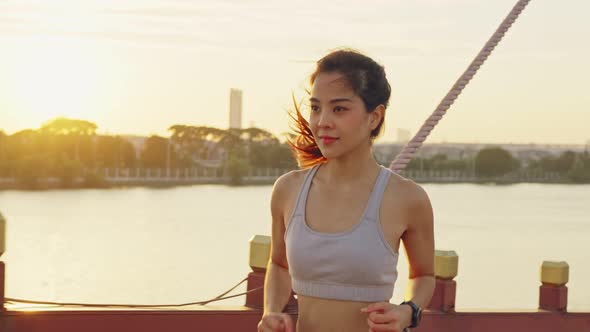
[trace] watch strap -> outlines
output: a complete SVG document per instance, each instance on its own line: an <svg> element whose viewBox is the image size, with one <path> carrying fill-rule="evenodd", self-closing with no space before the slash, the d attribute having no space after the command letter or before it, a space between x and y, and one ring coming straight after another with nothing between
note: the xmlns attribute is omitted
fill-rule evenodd
<svg viewBox="0 0 590 332"><path fill-rule="evenodd" d="M405 332L409 332L409 328L413 328L418 326L419 322L419 315L421 310L419 306L413 302L411 301L405 301L400 304L401 305L407 305L411 307L412 311L411 321L411 325L407 327L402 331Z"/></svg>

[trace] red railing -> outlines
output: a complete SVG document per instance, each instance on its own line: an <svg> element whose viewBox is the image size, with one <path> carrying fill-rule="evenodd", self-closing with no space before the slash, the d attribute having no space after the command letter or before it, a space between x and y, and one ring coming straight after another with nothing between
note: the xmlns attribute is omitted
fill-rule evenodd
<svg viewBox="0 0 590 332"><path fill-rule="evenodd" d="M261 288L264 280L264 272L251 272L248 276L247 290L260 289L246 294L246 306L214 306L208 305L188 310L52 310L28 311L6 310L3 305L0 315L0 332L58 332L139 331L143 332L168 331L256 331L256 327L261 315L263 292ZM571 332L590 331L590 312L573 313L567 312L567 286L541 285L539 293L539 310L500 312L458 312L454 311L456 281L438 278L434 297L425 313L421 326L412 331L420 332L456 331L461 332L524 331L547 332ZM0 300L4 303L5 264L0 261ZM285 309L297 319L296 301L293 297Z"/></svg>

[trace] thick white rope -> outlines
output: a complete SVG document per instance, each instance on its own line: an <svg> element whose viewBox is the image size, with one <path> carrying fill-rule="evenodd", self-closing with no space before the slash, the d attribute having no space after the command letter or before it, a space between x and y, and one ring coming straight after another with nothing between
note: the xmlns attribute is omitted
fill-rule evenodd
<svg viewBox="0 0 590 332"><path fill-rule="evenodd" d="M498 28L466 70L443 99L430 117L427 119L418 132L396 157L392 162L390 167L394 172L398 172L404 169L431 132L452 104L488 57L523 10L531 0L519 0Z"/></svg>

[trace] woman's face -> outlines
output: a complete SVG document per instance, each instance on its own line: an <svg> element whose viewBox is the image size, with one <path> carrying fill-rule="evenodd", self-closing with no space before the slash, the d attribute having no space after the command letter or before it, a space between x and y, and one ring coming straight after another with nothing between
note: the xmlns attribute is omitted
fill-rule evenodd
<svg viewBox="0 0 590 332"><path fill-rule="evenodd" d="M381 115L377 112L368 113L362 99L351 89L345 76L337 72L319 73L313 83L310 100L310 109L309 124L315 140L324 157L329 159L341 156L363 144L369 145L371 132L379 123Z"/></svg>

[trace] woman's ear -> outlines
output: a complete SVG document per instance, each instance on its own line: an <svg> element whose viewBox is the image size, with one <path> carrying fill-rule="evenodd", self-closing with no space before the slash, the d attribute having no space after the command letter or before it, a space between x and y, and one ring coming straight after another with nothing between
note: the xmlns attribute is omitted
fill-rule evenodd
<svg viewBox="0 0 590 332"><path fill-rule="evenodd" d="M370 124L371 130L373 130L377 128L377 127L381 122L381 121L384 117L385 110L385 106L381 104L376 107L374 111L370 113Z"/></svg>

